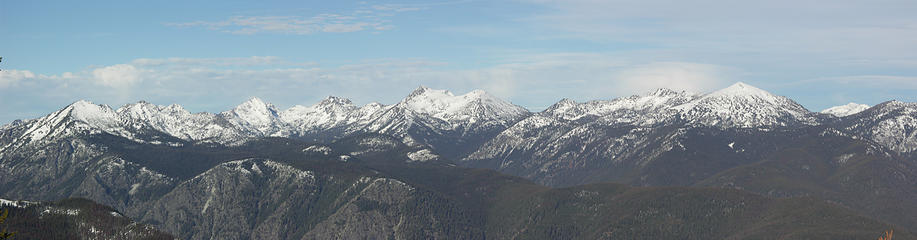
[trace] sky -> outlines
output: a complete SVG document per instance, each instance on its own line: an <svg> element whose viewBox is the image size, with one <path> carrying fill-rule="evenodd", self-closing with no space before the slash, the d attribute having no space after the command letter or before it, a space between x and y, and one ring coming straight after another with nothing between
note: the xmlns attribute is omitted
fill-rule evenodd
<svg viewBox="0 0 917 240"><path fill-rule="evenodd" d="M714 0L570 0L320 1L28 1L0 0L0 124L42 116L82 99L115 107L143 100L159 105L179 104L192 111L221 112L256 96L281 108L313 104L328 96L346 97L361 105L374 101L392 105L420 86L449 90L459 95L477 88L538 112L565 97L576 100L609 99L645 93L661 87L702 93L719 89L740 81L793 99L812 111L853 102L874 105L891 99L917 103L917 13L916 0L780 0L758 1Z"/></svg>

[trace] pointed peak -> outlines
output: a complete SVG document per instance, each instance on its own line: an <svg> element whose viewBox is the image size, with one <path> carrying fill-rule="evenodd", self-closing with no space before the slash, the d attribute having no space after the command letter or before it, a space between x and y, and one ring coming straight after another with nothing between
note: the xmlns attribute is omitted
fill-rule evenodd
<svg viewBox="0 0 917 240"><path fill-rule="evenodd" d="M555 105L559 104L563 105L567 105L576 104L577 102L571 99L567 98L564 98L562 99L556 103L555 104Z"/></svg>
<svg viewBox="0 0 917 240"><path fill-rule="evenodd" d="M761 89L743 82L737 82L732 85L726 88L725 89L737 91L765 91Z"/></svg>
<svg viewBox="0 0 917 240"><path fill-rule="evenodd" d="M768 97L772 97L776 95L761 89L747 84L743 82L738 82L728 87L711 93L711 95L716 96L751 96Z"/></svg>
<svg viewBox="0 0 917 240"><path fill-rule="evenodd" d="M275 108L272 104L264 102L263 100L257 97L253 97L235 107L236 110L244 108L249 109L255 108L264 109L268 109L275 110Z"/></svg>
<svg viewBox="0 0 917 240"><path fill-rule="evenodd" d="M72 107L89 106L93 106L97 105L87 100L82 99L77 101L76 101L67 106Z"/></svg>
<svg viewBox="0 0 917 240"><path fill-rule="evenodd" d="M556 103L548 107L545 111L558 111L558 110L562 111L567 109L578 104L577 102L571 99L567 98L562 99Z"/></svg>
<svg viewBox="0 0 917 240"><path fill-rule="evenodd" d="M111 122L115 117L115 113L113 109L106 105L95 104L89 101L85 100L80 100L68 105L65 109L65 111L70 111L66 114L78 120L81 120L86 122L95 121L99 121L99 120Z"/></svg>
<svg viewBox="0 0 917 240"><path fill-rule="evenodd" d="M319 105L353 105L351 100L345 98L333 96L329 96L319 102Z"/></svg>
<svg viewBox="0 0 917 240"><path fill-rule="evenodd" d="M252 97L242 104L259 105L267 105L264 101L257 97Z"/></svg>
<svg viewBox="0 0 917 240"><path fill-rule="evenodd" d="M668 96L677 94L680 93L671 89L665 88L659 88L649 93L649 96Z"/></svg>
<svg viewBox="0 0 917 240"><path fill-rule="evenodd" d="M730 86L731 87L754 87L750 85L740 81L738 82L737 82Z"/></svg>
<svg viewBox="0 0 917 240"><path fill-rule="evenodd" d="M440 90L432 89L428 87L421 85L410 94L408 95L406 99L417 98L415 97L426 96L430 96L434 97L439 96L447 96L451 97L454 96L452 93L446 90Z"/></svg>
<svg viewBox="0 0 917 240"><path fill-rule="evenodd" d="M425 86L421 85L422 86L419 86L408 95L411 96L420 95L428 91L433 90Z"/></svg>
<svg viewBox="0 0 917 240"><path fill-rule="evenodd" d="M91 111L91 112L100 111L104 109L112 109L105 105L95 104L87 100L78 100L69 105L64 109L70 109L71 114L82 112Z"/></svg>
<svg viewBox="0 0 917 240"><path fill-rule="evenodd" d="M253 97L246 101L242 103L231 110L231 112L235 112L237 114L246 115L253 114L272 115L276 115L278 111L274 105L265 102L259 98Z"/></svg>

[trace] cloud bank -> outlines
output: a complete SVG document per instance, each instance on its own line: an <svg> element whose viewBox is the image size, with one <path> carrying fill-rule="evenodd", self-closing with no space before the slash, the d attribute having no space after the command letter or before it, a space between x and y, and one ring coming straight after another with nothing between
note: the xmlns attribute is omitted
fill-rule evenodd
<svg viewBox="0 0 917 240"><path fill-rule="evenodd" d="M418 59L380 59L333 66L324 66L319 63L286 61L280 58L259 56L236 58L189 58L137 59L126 63L52 75L38 75L26 70L5 70L0 73L0 101L12 101L25 95L38 106L33 108L48 112L79 99L88 99L96 102L117 105L143 100L161 104L180 103L197 110L216 111L223 110L249 97L258 96L282 106L297 104L311 104L329 95L348 97L359 103L379 101L387 105L396 102L420 85L449 90L459 93L476 89L482 89L537 111L564 97L575 97L579 100L606 99L647 92L655 88L665 87L699 91L726 85L729 81L724 67L706 64L675 62L635 63L596 54L569 53L524 56L527 61L513 61L489 67L475 68L456 68L448 63ZM0 109L12 113L1 117L6 122L23 117L15 114L32 109Z"/></svg>

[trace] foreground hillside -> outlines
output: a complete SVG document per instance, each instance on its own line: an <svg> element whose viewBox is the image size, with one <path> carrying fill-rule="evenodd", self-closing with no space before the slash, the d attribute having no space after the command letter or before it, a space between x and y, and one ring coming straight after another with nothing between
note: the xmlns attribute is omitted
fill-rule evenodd
<svg viewBox="0 0 917 240"><path fill-rule="evenodd" d="M185 239L335 239L385 238L483 239L487 238L560 239L604 238L611 239L675 238L704 239L727 238L756 239L793 238L816 239L870 239L885 230L896 229L901 240L911 238L910 233L893 225L862 216L842 206L811 198L778 199L732 189L681 187L632 187L616 184L598 184L556 189L537 185L529 181L488 170L460 168L443 161L415 161L409 155L427 150L401 144L395 137L371 134L351 137L328 145L304 143L282 138L257 140L239 147L175 147L141 144L115 137L96 136L89 139L69 139L67 149L54 146L44 149L45 155L18 156L19 164L35 165L36 175L8 176L7 181L25 183L6 190L5 195L18 198L47 199L81 196L114 206L126 215ZM80 161L62 161L47 157L56 155L79 156ZM28 169L23 165L16 165L13 169ZM40 193L29 189L44 188Z"/></svg>
<svg viewBox="0 0 917 240"><path fill-rule="evenodd" d="M158 240L175 239L173 237L144 224L139 224L124 216L116 210L93 202L86 199L74 198L51 202L37 202L0 200L0 210L7 214L2 228L13 235L13 239L111 239L135 239Z"/></svg>

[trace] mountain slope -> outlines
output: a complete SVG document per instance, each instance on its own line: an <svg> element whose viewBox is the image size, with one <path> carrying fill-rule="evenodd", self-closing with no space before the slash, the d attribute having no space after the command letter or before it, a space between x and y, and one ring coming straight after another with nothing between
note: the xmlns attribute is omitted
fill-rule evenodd
<svg viewBox="0 0 917 240"><path fill-rule="evenodd" d="M73 134L95 134L104 133L119 136L141 143L177 145L186 142L194 144L215 144L233 146L263 137L287 137L322 142L328 142L351 135L366 133L381 133L396 136L411 144L432 146L453 155L463 154L511 124L529 115L529 111L479 90L456 96L447 91L420 87L399 103L388 106L376 103L371 103L361 107L354 106L350 100L336 97L329 97L311 106L298 105L282 111L258 98L253 98L229 110L217 114L207 113L192 114L178 105L160 106L144 102L129 104L115 110L105 105L98 105L85 101L78 101L56 112L41 118L5 125L0 136L0 152L6 148L14 148L38 142L44 139ZM446 150L458 148L454 153Z"/></svg>
<svg viewBox="0 0 917 240"><path fill-rule="evenodd" d="M79 184L25 185L0 194L24 196L37 194L42 197L85 196L98 201L113 203L120 212L187 239L289 239L316 238L473 239L517 237L567 239L610 235L640 238L655 236L695 236L699 238L716 238L732 236L758 236L762 238L804 236L814 238L865 237L887 229L895 229L903 239L910 238L910 233L900 228L856 215L841 207L810 199L774 199L735 190L719 189L627 187L615 184L603 184L561 189L553 189L488 170L455 167L446 162L411 162L408 154L415 151L414 146L385 144L384 135L368 134L345 139L330 145L313 145L282 138L263 139L232 147L198 147L143 144L113 136L109 139L94 137L67 140L79 144L81 151L98 157L85 157L65 151L55 157L27 154L3 160L4 164L46 161L60 163L80 158L84 164L30 169L26 172L13 171L4 178L3 186L17 185L54 169L93 174L72 176L49 174L48 182L73 182ZM170 151L178 158L172 164L156 165L161 155L170 160ZM152 179L168 179L160 185ZM140 175L130 176L131 169Z"/></svg>
<svg viewBox="0 0 917 240"><path fill-rule="evenodd" d="M124 216L116 210L106 206L98 204L86 199L68 199L52 202L35 202L0 200L0 209L9 212L4 222L4 230L14 233L13 239L129 239L176 239L170 235L143 224L139 224Z"/></svg>
<svg viewBox="0 0 917 240"><path fill-rule="evenodd" d="M913 154L917 148L917 114L917 103L908 103L896 101L891 101L879 104L860 113L843 118L835 126L839 129L853 136L857 136L871 140L893 151L905 154Z"/></svg>
<svg viewBox="0 0 917 240"><path fill-rule="evenodd" d="M674 108L682 112L681 116L691 123L696 124L733 128L783 127L798 124L816 125L818 121L815 115L797 103L785 97L778 96L752 86L740 82L726 88L707 94L700 98Z"/></svg>

